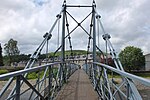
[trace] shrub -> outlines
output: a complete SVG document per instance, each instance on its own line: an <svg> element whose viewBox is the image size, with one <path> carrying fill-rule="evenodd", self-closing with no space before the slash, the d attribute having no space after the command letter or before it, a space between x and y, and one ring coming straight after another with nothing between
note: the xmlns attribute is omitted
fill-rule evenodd
<svg viewBox="0 0 150 100"><path fill-rule="evenodd" d="M0 71L0 75L3 74L8 73L10 71L3 69L1 70Z"/></svg>
<svg viewBox="0 0 150 100"><path fill-rule="evenodd" d="M31 72L33 73L29 73L27 76L28 79L33 79L37 78L36 72Z"/></svg>

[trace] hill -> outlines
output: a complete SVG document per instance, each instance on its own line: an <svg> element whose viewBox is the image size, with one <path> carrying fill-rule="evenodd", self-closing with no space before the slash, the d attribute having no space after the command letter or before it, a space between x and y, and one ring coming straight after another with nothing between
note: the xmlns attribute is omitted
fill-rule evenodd
<svg viewBox="0 0 150 100"><path fill-rule="evenodd" d="M83 55L87 54L87 51L83 50L72 50L73 55ZM65 50L65 57L67 55L71 55L71 50L67 50L66 52ZM55 55L56 56L61 56L61 51L58 51ZM53 52L49 54L51 58L53 56L54 56L54 52Z"/></svg>

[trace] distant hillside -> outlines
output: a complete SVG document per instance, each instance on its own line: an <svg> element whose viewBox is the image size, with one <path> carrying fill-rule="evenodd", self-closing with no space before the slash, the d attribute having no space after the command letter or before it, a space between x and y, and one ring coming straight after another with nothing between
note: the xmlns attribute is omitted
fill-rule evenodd
<svg viewBox="0 0 150 100"><path fill-rule="evenodd" d="M87 51L83 50L72 50L73 55L83 55L87 54ZM71 50L67 50L66 52L65 50L65 57L67 55L71 55ZM60 56L61 55L61 51L60 51L56 53L55 56ZM51 58L54 54L54 52L50 53L50 54Z"/></svg>

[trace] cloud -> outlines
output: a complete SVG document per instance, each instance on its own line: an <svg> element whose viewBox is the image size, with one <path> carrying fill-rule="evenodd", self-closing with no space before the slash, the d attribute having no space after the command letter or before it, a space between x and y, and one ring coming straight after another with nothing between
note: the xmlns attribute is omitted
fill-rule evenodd
<svg viewBox="0 0 150 100"><path fill-rule="evenodd" d="M0 41L3 45L11 38L13 38L18 41L20 49L22 50L19 50L23 53L30 53L34 51L37 46L41 42L43 38L42 39L43 33L44 35L46 31L49 31L49 29L54 21L54 19L57 12L53 12L51 15L53 7L50 6L50 2L48 2L42 5L39 5L39 6L33 2L29 0L13 0L15 1L7 0L2 0L5 1L1 3L0 6L1 11L0 14L0 22L1 20L0 27ZM26 51L26 49L23 49L28 47L28 52L24 52ZM32 45L32 48L30 48L29 49L30 45ZM22 48L24 47L22 46L26 46L27 47ZM52 15L53 15L55 16L51 16Z"/></svg>
<svg viewBox="0 0 150 100"><path fill-rule="evenodd" d="M36 48L40 43L43 39L43 35L50 30L56 18L56 15L60 12L63 2L60 2L60 0L12 0L2 0L0 7L0 41L3 45L11 38L17 40L19 44L18 45L21 53L33 53ZM116 50L118 52L124 48L125 46L132 45L142 48L145 54L150 52L149 48L150 38L150 11L147 9L150 9L150 0L111 0L96 0L97 11L102 17L101 19L104 26L106 32L110 34L112 38L110 39ZM75 32L71 34L72 38L71 38L74 49L87 49L88 35L83 31L79 28ZM87 15L88 15L91 9L85 10L86 9L72 8L74 9L67 8L68 12L79 22ZM57 37L58 32L57 31L58 25L57 25L52 34L52 38L49 43L50 43L50 51L55 51L57 46L57 41L58 35ZM81 0L83 1L76 0L72 3L72 0L67 0L67 4L76 4L80 4L91 5L92 1L90 0ZM72 19L68 16L70 31L77 25ZM89 32L89 28L90 20L91 16L82 24ZM104 50L104 41L101 37L100 41L100 45ZM60 29L62 26L62 22L60 22ZM61 38L61 28L60 30L60 40ZM68 43L66 48L69 49ZM144 40L146 42L140 42ZM61 42L61 40L58 41ZM102 36L102 31L101 34Z"/></svg>
<svg viewBox="0 0 150 100"><path fill-rule="evenodd" d="M148 10L150 7L148 6L150 2L147 0L126 0L120 0L108 2L108 0L102 0L97 3L102 6L99 6L98 11L100 11L101 15L105 15L101 17L104 24L107 33L108 32L112 37L112 42L118 51L121 51L118 49L124 49L121 47L124 47L130 45L136 46L142 48L144 52L145 53L149 53L148 48L150 48L150 46L146 45L148 43L144 43L147 42L149 42L150 35L149 34L149 29L150 22L148 18L150 17L150 11ZM140 41L143 40L143 42ZM145 39L145 42L144 41Z"/></svg>

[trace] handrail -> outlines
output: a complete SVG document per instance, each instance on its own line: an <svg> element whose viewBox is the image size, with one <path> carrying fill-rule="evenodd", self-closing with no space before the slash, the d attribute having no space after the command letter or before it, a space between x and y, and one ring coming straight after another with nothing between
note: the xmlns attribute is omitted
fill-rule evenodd
<svg viewBox="0 0 150 100"><path fill-rule="evenodd" d="M57 63L52 63L48 64L35 67L22 70L17 71L4 74L0 75L0 80L3 79L4 79L8 78L13 77L27 73L40 70L46 68L47 66L58 65L56 64L61 64L61 62L55 62Z"/></svg>
<svg viewBox="0 0 150 100"><path fill-rule="evenodd" d="M135 84L135 82L139 82L139 83L144 85L150 87L150 80L146 79L143 78L129 73L124 71L105 64L97 62L89 62L91 63L87 63L83 68L89 76L93 84L94 82L97 84L94 84L93 85L99 96L102 99L116 100L116 96L117 97L121 99L139 100L142 100L141 94L140 94L138 89L137 88ZM115 73L121 77L121 81L118 82L113 76L114 74L112 73ZM108 74L107 70L112 72L111 73L112 77L110 78L108 78ZM95 64L96 66L95 70L93 66ZM96 72L95 75L93 74L94 70ZM85 70L85 68L88 68L88 70Z"/></svg>
<svg viewBox="0 0 150 100"><path fill-rule="evenodd" d="M25 93L27 93L31 88L32 92L28 99L34 98L33 99L33 100L39 97L43 100L48 97L45 95L49 95L48 98L54 98L57 93L62 86L65 82L66 81L61 78L64 77L65 77L67 82L67 79L75 72L78 67L77 65L73 63L61 62L53 62L55 63L51 63L39 66L35 66L35 67L22 70L17 71L4 74L0 75L0 80L9 78L14 77L15 77L16 81L15 84L15 89L16 93L13 94L8 97L7 98L6 100L14 99L19 100L21 96ZM38 71L38 77L36 78L37 80L35 84L30 83L27 78L23 76L24 74L32 72L35 72ZM21 89L21 82L25 82L29 87L30 88L24 91L20 91ZM52 68L56 66L54 65L59 65L58 68L57 76L54 76L54 73ZM43 69L47 69L48 68L49 68L48 71L46 70L45 71L43 76L41 80L40 78L40 74ZM44 89L40 87L43 86L43 85L44 80L46 83L46 79L49 83L44 84ZM61 64L65 64L66 69L62 69L62 68ZM2 95L4 94L0 93L0 99L4 96ZM32 98L34 91L36 95L33 97ZM46 76L46 73L48 72L48 76ZM43 95L43 91L47 91L44 93ZM6 91L8 88L4 90ZM48 91L45 89L49 89ZM73 66L74 65L76 66ZM65 72L62 72L63 71ZM46 93L48 94L45 94Z"/></svg>
<svg viewBox="0 0 150 100"><path fill-rule="evenodd" d="M108 65L102 64L103 63L94 62L93 63L101 66L106 68L107 69L111 70L125 77L129 78L133 80L135 80L142 83L143 84L147 86L150 86L150 80L146 79L143 78L129 73L119 70Z"/></svg>

